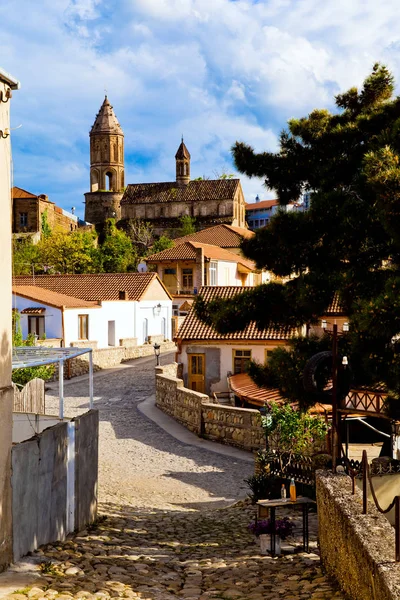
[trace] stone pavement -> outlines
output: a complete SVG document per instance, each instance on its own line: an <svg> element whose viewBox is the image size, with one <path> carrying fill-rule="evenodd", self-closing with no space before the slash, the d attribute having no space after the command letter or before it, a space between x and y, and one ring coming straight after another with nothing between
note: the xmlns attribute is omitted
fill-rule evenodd
<svg viewBox="0 0 400 600"><path fill-rule="evenodd" d="M62 544L49 545L35 553L41 563L42 577L33 588L18 591L8 597L17 600L48 598L52 600L68 600L72 598L103 599L115 597L148 600L210 600L214 599L235 600L318 600L343 599L321 572L316 547L316 518L311 514L311 553L286 554L275 558L260 554L255 538L246 530L254 515L254 507L239 506L195 512L134 508L130 506L105 505L101 508L106 517L99 519L99 523Z"/></svg>
<svg viewBox="0 0 400 600"><path fill-rule="evenodd" d="M115 597L145 600L210 600L214 599L271 600L338 600L343 598L321 573L316 541L316 516L310 516L311 553L286 554L278 558L260 555L258 545L247 528L256 510L242 501L232 506L233 501L245 497L247 489L244 479L252 474L255 466L244 457L213 452L209 443L203 446L192 444L187 436L175 438L139 411L137 405L154 393L154 359L140 359L112 370L96 373L94 378L95 404L100 413L100 517L97 524L63 542L40 548L30 559L41 574L39 579L7 596L16 600L32 599L69 600L73 598L104 599ZM65 383L65 407L67 416L74 416L87 410L87 379L77 379ZM46 397L47 407L57 410L58 398ZM164 356L161 361L169 362L172 357ZM297 530L301 532L299 520Z"/></svg>

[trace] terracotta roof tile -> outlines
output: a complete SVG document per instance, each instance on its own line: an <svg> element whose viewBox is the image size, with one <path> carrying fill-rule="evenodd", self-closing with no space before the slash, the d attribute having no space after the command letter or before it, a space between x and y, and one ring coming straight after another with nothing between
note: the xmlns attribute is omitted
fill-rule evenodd
<svg viewBox="0 0 400 600"><path fill-rule="evenodd" d="M246 203L245 207L247 211L251 211L260 209L271 208L279 205L279 201L275 199L271 200L266 200L258 202L250 203Z"/></svg>
<svg viewBox="0 0 400 600"><path fill-rule="evenodd" d="M233 226L225 224L222 224L204 229L195 233L184 236L173 240L175 246L188 241L194 241L207 244L211 244L219 246L223 248L239 248L242 240L244 238L248 239L254 237L255 233L248 229Z"/></svg>
<svg viewBox="0 0 400 600"><path fill-rule="evenodd" d="M38 197L37 196L19 187L15 186L12 189L12 197L13 199L24 198L36 199Z"/></svg>
<svg viewBox="0 0 400 600"><path fill-rule="evenodd" d="M190 181L186 186L178 187L176 181L172 182L129 184L126 189L120 205L129 204L179 202L207 201L229 199L233 199L240 184L240 179L231 179L229 180L210 180Z"/></svg>
<svg viewBox="0 0 400 600"><path fill-rule="evenodd" d="M340 299L339 293L335 293L333 298L326 312L326 315L335 315L339 316L340 315L345 316L346 314L342 303Z"/></svg>
<svg viewBox="0 0 400 600"><path fill-rule="evenodd" d="M32 315L37 314L42 314L46 311L45 307L28 307L22 310L21 309L21 314L28 314Z"/></svg>
<svg viewBox="0 0 400 600"><path fill-rule="evenodd" d="M50 290L35 286L23 285L21 286L13 286L13 294L19 295L25 298L53 306L59 308L65 307L66 308L89 308L100 307L95 301L91 302L67 295L55 292Z"/></svg>
<svg viewBox="0 0 400 600"><path fill-rule="evenodd" d="M196 315L193 307L177 332L176 339L184 341L195 340L241 340L245 341L256 340L286 340L290 339L296 335L296 330L290 327L257 329L255 322L251 322L243 331L225 334L220 334L212 327L202 322ZM205 302L209 302L218 298L229 299L244 291L255 288L246 287L224 286L205 286L200 289L199 294L204 298Z"/></svg>
<svg viewBox="0 0 400 600"><path fill-rule="evenodd" d="M119 300L119 291L126 291L128 294L128 299L139 301L153 280L158 279L157 273L102 273L100 274L35 275L35 286L48 289L56 292L76 297L90 301L110 301ZM14 285L32 285L33 280L32 276L16 276L13 281Z"/></svg>
<svg viewBox="0 0 400 600"><path fill-rule="evenodd" d="M150 256L146 260L151 263L156 263L166 261L195 261L196 257L196 249L203 248L205 259L211 259L238 263L251 270L255 270L255 264L251 261L244 258L216 245L205 244L192 241L188 241Z"/></svg>
<svg viewBox="0 0 400 600"><path fill-rule="evenodd" d="M241 373L229 377L229 382L233 392L243 400L251 404L258 406L264 406L266 403L271 402L281 404L285 402L277 388L260 388L250 377L247 373Z"/></svg>

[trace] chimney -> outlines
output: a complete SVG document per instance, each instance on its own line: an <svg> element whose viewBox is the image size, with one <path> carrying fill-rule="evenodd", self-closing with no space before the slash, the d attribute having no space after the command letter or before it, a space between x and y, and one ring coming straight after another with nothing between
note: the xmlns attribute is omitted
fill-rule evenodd
<svg viewBox="0 0 400 600"><path fill-rule="evenodd" d="M119 300L128 300L129 298L128 292L125 290L120 290L119 293Z"/></svg>

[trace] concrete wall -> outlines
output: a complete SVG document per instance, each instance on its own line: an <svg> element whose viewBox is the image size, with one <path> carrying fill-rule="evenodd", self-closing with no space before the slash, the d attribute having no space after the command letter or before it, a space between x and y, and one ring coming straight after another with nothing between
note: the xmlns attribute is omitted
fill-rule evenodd
<svg viewBox="0 0 400 600"><path fill-rule="evenodd" d="M11 153L10 136L0 139L0 205L2 218L0 220L0 276L1 284L0 307L0 572L8 565L12 557L12 527L11 504L11 455L13 390L11 384L11 313L12 305L11 282L11 230L12 226L11 209ZM7 99L7 94L11 91L9 86L16 87L15 83L0 71L0 91L3 95L0 105L0 130L4 132L10 127L10 107L12 99Z"/></svg>
<svg viewBox="0 0 400 600"><path fill-rule="evenodd" d="M64 422L46 429L34 438L15 445L12 450L12 476L13 498L12 504L13 522L13 552L15 561L44 544L64 539L68 533L91 522L96 518L97 510L98 430L98 411L90 411L70 422Z"/></svg>
<svg viewBox="0 0 400 600"><path fill-rule="evenodd" d="M336 580L341 588L350 600L398 600L400 596L400 563L395 562L395 538L393 529L383 515L379 513L372 503L368 503L368 515L362 515L362 494L357 488L355 495L351 496L351 480L347 476L318 471L316 477L320 553L323 566L327 573Z"/></svg>
<svg viewBox="0 0 400 600"><path fill-rule="evenodd" d="M67 482L67 450L68 444L67 423L61 423L47 430L37 438L15 445L12 450L13 519L13 535L14 561L43 544L53 541L65 539L67 531L66 524Z"/></svg>
<svg viewBox="0 0 400 600"><path fill-rule="evenodd" d="M75 484L75 529L80 530L88 524L94 522L97 517L98 491L98 448L99 426L99 414L97 410L92 410L78 418L74 419L76 435L75 445L76 455Z"/></svg>
<svg viewBox="0 0 400 600"><path fill-rule="evenodd" d="M233 350L245 349L252 351L252 358L257 360L262 363L265 363L266 352L280 346L284 346L286 342L281 342L274 340L260 344L248 342L232 341L215 342L215 343L194 342L182 343L182 350L178 358L183 365L183 376L186 386L188 383L188 354L193 353L204 353L206 356L206 393L211 394L214 392L228 392L228 386L227 379L228 373L233 373Z"/></svg>
<svg viewBox="0 0 400 600"><path fill-rule="evenodd" d="M250 451L257 450L265 445L265 437L261 424L261 419L259 411L220 405L210 402L208 396L188 389L184 387L184 382L176 376L177 368L177 363L156 368L156 403L158 407L194 433L215 441Z"/></svg>

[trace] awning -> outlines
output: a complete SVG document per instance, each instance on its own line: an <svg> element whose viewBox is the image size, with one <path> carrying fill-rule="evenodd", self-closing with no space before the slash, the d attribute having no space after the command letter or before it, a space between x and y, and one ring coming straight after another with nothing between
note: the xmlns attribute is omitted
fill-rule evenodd
<svg viewBox="0 0 400 600"><path fill-rule="evenodd" d="M229 382L232 390L240 399L256 406L264 406L267 402L279 403L283 403L284 401L278 389L274 388L261 388L255 384L248 374L244 373L234 375L229 378Z"/></svg>
<svg viewBox="0 0 400 600"><path fill-rule="evenodd" d="M30 307L23 309L20 314L25 314L34 315L41 314L45 313L46 309L47 308L41 307Z"/></svg>
<svg viewBox="0 0 400 600"><path fill-rule="evenodd" d="M251 379L249 375L245 373L241 373L228 378L232 392L242 400L256 407L262 407L269 403L283 404L287 401L281 396L279 390L276 388L261 388ZM319 403L315 403L317 404L311 408L310 412L313 414L330 414L332 410L332 406ZM291 403L291 407L295 408L299 405L296 403Z"/></svg>

